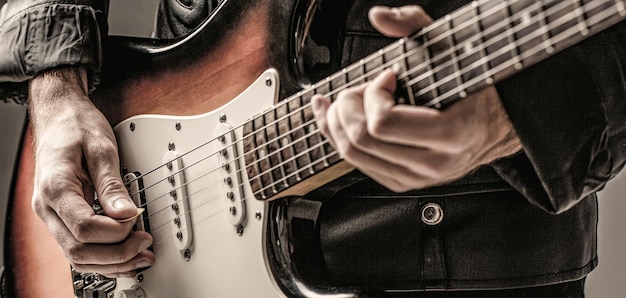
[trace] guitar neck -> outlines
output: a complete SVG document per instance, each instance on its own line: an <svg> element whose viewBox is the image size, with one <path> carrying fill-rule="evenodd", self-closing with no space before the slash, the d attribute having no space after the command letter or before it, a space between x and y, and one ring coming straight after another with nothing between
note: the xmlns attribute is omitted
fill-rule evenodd
<svg viewBox="0 0 626 298"><path fill-rule="evenodd" d="M313 94L324 94L333 99L339 91L371 80L384 70L391 68L398 74L398 103L416 105L442 109L478 90L498 82L579 42L613 25L626 18L626 0L477 0L434 22L413 35L399 40L371 55L286 99L270 110L256 117L244 125L244 145L246 165L251 185L257 199L269 199L331 167L341 161L336 152L321 135L315 124L310 102Z"/></svg>

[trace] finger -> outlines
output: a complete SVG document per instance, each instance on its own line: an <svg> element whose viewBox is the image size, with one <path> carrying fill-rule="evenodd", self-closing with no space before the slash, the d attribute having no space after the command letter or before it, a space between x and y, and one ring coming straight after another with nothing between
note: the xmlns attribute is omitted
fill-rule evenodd
<svg viewBox="0 0 626 298"><path fill-rule="evenodd" d="M382 185L395 192L404 192L424 184L425 177L411 170L402 164L390 163L389 161L381 159L375 156L359 150L350 150L348 154L344 157L347 162L355 166L362 172Z"/></svg>
<svg viewBox="0 0 626 298"><path fill-rule="evenodd" d="M133 258L123 263L102 265L98 264L74 264L73 267L77 272L90 272L102 274L108 276L119 276L126 277L135 275L138 269L150 267L154 264L155 258L154 254L150 250L145 250L138 254Z"/></svg>
<svg viewBox="0 0 626 298"><path fill-rule="evenodd" d="M85 157L86 163L100 203L106 215L112 218L120 220L131 218L137 214L137 207L131 199L124 184L123 184L119 170L119 160L117 147L115 144L112 132L106 137L86 144Z"/></svg>
<svg viewBox="0 0 626 298"><path fill-rule="evenodd" d="M152 243L153 239L151 235L142 231L134 232L124 239L116 243L108 244L83 243L76 239L60 218L55 214L53 210L49 209L43 213L49 229L51 233L60 245L68 260L74 265L83 264L96 264L100 265L115 264L119 264L127 262L149 247ZM98 216L107 219L112 221L109 217ZM117 270L116 272L129 271L127 270Z"/></svg>
<svg viewBox="0 0 626 298"><path fill-rule="evenodd" d="M380 32L391 37L401 37L406 36L433 22L432 19L421 7L414 5L409 6L395 7L393 8L381 6L376 6L369 10L369 18L374 28L375 28Z"/></svg>
<svg viewBox="0 0 626 298"><path fill-rule="evenodd" d="M33 194L33 209L47 225L56 220L60 221L72 234L72 238L84 243L115 243L124 240L134 225L134 222L119 223L109 217L96 215L92 207L85 199L82 184L73 174L74 170L63 170L63 166L59 166L54 170L37 172L37 185Z"/></svg>
<svg viewBox="0 0 626 298"><path fill-rule="evenodd" d="M441 135L441 128L446 126L440 126L441 113L435 109L406 105L396 105L394 95L397 84L396 74L391 70L386 70L376 77L374 81L365 89L364 96L364 108L367 120L367 128L370 135L377 140L403 145L416 146L421 146L425 147L432 144L433 140Z"/></svg>
<svg viewBox="0 0 626 298"><path fill-rule="evenodd" d="M311 101L314 115L317 123L317 125L321 132L325 137L329 138L329 135L327 119L327 112L330 105L330 100L322 95L317 94L312 97ZM333 141L329 139L329 141Z"/></svg>
<svg viewBox="0 0 626 298"><path fill-rule="evenodd" d="M378 130L386 128L385 123L388 121L393 120L392 110L395 105L394 94L396 87L396 74L391 70L385 70L373 80L371 84L365 89L363 99L364 112L366 116L368 132L375 137L378 136L384 137L387 132Z"/></svg>

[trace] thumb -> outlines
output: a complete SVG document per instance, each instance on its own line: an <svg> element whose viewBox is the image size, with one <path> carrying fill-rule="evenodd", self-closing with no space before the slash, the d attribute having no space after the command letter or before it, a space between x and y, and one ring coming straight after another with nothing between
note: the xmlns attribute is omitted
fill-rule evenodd
<svg viewBox="0 0 626 298"><path fill-rule="evenodd" d="M85 154L85 158L91 179L100 204L105 214L113 219L120 220L131 218L137 214L137 207L130 197L124 183L123 184L119 170L119 160L116 146L92 146L97 144L93 144L87 148L98 148L100 149L86 150ZM109 148L109 150L101 150L104 148ZM104 138L104 143L109 140Z"/></svg>
<svg viewBox="0 0 626 298"><path fill-rule="evenodd" d="M98 200L106 215L117 220L121 220L131 218L137 214L137 207L130 197L119 175L113 175L106 177L97 178L93 181L96 186L96 192L98 196ZM95 182L99 180L108 182Z"/></svg>
<svg viewBox="0 0 626 298"><path fill-rule="evenodd" d="M373 27L382 33L390 37L403 37L413 33L432 22L432 18L419 6L415 5L408 5L410 6L395 7L391 8L382 6L376 6L371 8L368 15Z"/></svg>

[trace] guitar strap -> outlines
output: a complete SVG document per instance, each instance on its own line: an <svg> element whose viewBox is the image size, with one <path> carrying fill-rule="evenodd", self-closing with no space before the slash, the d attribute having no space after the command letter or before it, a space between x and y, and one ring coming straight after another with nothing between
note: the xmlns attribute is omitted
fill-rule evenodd
<svg viewBox="0 0 626 298"><path fill-rule="evenodd" d="M20 148L22 143L27 121L27 83L0 83L0 200L0 220L0 240L0 272L1 276L0 293L0 297L14 297L12 294L12 280L9 268L10 261L9 256L9 247L10 243L7 238L10 233L11 217L11 200L13 196L14 186L16 174L20 153Z"/></svg>

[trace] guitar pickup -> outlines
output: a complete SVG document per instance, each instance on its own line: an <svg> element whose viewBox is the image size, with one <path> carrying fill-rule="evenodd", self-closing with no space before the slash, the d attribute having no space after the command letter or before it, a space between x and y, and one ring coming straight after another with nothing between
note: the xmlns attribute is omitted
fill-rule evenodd
<svg viewBox="0 0 626 298"><path fill-rule="evenodd" d="M235 135L231 125L227 123L220 123L215 130L215 135L217 136L216 149L220 166L220 174L223 181L222 185L223 199L224 205L227 211L225 212L227 221L234 226L239 226L244 222L246 211L245 206L243 203L241 176L241 168L239 162L239 157L235 141Z"/></svg>
<svg viewBox="0 0 626 298"><path fill-rule="evenodd" d="M192 233L190 213L186 188L186 182L184 177L182 160L179 153L175 151L168 151L165 155L163 161L165 165L163 169L165 175L165 179L169 182L170 190L168 195L171 203L169 208L170 224L174 236L172 238L177 249L184 253L191 248L192 242Z"/></svg>

